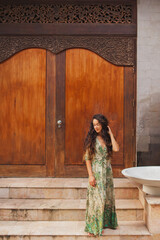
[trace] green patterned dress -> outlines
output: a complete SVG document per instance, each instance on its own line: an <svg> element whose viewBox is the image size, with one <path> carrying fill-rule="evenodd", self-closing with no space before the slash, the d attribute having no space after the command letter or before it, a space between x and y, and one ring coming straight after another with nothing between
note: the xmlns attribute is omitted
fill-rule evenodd
<svg viewBox="0 0 160 240"><path fill-rule="evenodd" d="M95 187L92 187L89 183L89 178L88 181L87 195L86 204L85 227L84 231L92 233L96 235L102 236L102 232L103 228L109 228L116 229L118 225L115 204L115 196L114 191L113 176L111 164L111 161L108 155L106 147L103 149L97 137L96 140L96 152L91 164L92 168L92 171L96 181ZM88 153L87 150L83 158L88 161Z"/></svg>

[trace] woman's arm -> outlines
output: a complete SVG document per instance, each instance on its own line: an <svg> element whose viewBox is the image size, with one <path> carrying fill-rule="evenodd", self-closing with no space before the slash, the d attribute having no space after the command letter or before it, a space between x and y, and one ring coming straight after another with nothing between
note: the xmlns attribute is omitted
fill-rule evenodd
<svg viewBox="0 0 160 240"><path fill-rule="evenodd" d="M88 150L86 150L86 152L83 157L84 161L85 159L86 164L89 177L89 182L91 186L95 187L96 182L95 179L95 178L92 171L91 160L89 158Z"/></svg>
<svg viewBox="0 0 160 240"><path fill-rule="evenodd" d="M86 160L87 172L88 170L89 178L89 182L91 186L95 187L96 182L95 179L95 178L92 171L91 162L90 160Z"/></svg>
<svg viewBox="0 0 160 240"><path fill-rule="evenodd" d="M108 125L109 133L111 138L112 146L113 151L117 151L115 152L119 151L120 147L119 149L119 145L116 141L111 130L109 126Z"/></svg>
<svg viewBox="0 0 160 240"><path fill-rule="evenodd" d="M90 160L86 160L86 164L89 177L92 176L93 176L92 168L91 165L91 161Z"/></svg>

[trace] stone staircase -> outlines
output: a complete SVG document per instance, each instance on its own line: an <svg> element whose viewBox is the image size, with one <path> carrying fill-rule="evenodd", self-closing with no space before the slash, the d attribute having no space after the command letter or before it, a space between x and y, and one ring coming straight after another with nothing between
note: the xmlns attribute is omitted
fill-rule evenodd
<svg viewBox="0 0 160 240"><path fill-rule="evenodd" d="M58 240L76 240L95 239L95 237L89 237L85 231L84 233L85 220L86 194L88 182L88 178L0 178L0 240L18 240L22 239L29 240L49 240L53 239ZM103 236L99 237L99 239L113 240L133 240L138 239L145 240L149 240L153 239L146 226L144 220L144 211L143 206L139 198L139 189L133 185L125 178L114 178L114 185L116 201L116 209L119 227L115 230L105 228Z"/></svg>

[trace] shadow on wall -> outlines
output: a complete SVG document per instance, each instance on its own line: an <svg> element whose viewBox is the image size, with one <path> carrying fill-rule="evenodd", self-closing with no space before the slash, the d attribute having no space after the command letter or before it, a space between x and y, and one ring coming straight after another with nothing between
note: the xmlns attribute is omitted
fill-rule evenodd
<svg viewBox="0 0 160 240"><path fill-rule="evenodd" d="M143 110L143 113L140 118L140 131L137 141L137 149L144 149L144 145L148 151L138 151L137 154L137 166L156 166L154 165L160 166L160 93L155 93L152 95L150 95L148 99L143 99L143 102L145 102L145 106ZM143 134L146 133L147 131L147 134ZM147 106L146 104L147 101Z"/></svg>

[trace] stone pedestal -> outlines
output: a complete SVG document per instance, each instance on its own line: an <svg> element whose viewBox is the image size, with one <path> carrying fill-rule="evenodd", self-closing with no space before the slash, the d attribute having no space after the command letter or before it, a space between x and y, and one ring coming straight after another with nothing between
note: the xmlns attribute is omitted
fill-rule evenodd
<svg viewBox="0 0 160 240"><path fill-rule="evenodd" d="M145 219L147 227L150 233L155 234L159 234L160 232L160 197L157 196L145 195Z"/></svg>

